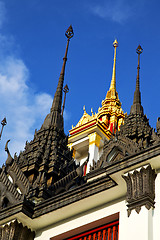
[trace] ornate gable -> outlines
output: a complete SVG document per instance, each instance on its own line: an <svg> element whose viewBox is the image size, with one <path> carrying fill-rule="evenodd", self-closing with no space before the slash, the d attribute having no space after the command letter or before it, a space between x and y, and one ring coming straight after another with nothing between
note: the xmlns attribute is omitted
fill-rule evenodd
<svg viewBox="0 0 160 240"><path fill-rule="evenodd" d="M96 114L94 115L92 111L92 116L91 116L86 112L85 105L83 109L84 111L83 115L75 127L78 127L83 125L91 121L91 120L96 119Z"/></svg>
<svg viewBox="0 0 160 240"><path fill-rule="evenodd" d="M112 139L108 142L109 141L105 141L104 147L103 149L103 153L96 165L92 170L95 168L105 167L115 162L119 161L124 158L130 155L134 154L140 150L140 146L139 145L128 138L124 136L121 136L117 134L114 138L113 136Z"/></svg>

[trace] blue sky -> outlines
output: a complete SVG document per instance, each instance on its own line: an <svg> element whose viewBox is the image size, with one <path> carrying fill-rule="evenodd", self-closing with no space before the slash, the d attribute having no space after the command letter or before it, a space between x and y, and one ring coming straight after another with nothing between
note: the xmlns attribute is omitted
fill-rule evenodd
<svg viewBox="0 0 160 240"><path fill-rule="evenodd" d="M113 48L112 44L115 38L118 38L119 45L117 52L117 67L116 71L117 89L122 105L123 111L129 113L133 98L135 86L137 67L137 59L136 48L140 43L144 50L141 56L140 85L142 96L142 103L145 113L150 121L150 125L155 128L157 119L160 115L159 99L160 85L160 72L159 61L160 51L159 47L160 35L160 30L159 26L160 20L160 5L159 1L139 0L132 1L128 0L67 0L69 1L61 0L0 0L0 121L5 115L8 123L4 130L0 144L0 164L5 161L6 157L4 150L5 143L8 139L12 139L9 145L12 155L24 148L25 141L33 138L35 128L39 129L46 115L50 110L52 101L56 88L64 54L66 45L66 38L64 34L69 25L72 24L75 34L73 39L71 39L66 70L65 81L68 85L70 90L67 95L67 99L65 111L65 130L67 134L72 125L76 125L83 113L83 106L86 105L86 110L89 114L92 107L96 113L109 88L112 73L113 55Z"/></svg>

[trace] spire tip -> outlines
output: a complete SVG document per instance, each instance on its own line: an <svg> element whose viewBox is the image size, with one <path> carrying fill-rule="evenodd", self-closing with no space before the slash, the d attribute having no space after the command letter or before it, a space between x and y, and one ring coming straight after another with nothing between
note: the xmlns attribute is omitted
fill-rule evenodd
<svg viewBox="0 0 160 240"><path fill-rule="evenodd" d="M136 50L137 54L141 54L143 51L143 50L140 44L139 45Z"/></svg>
<svg viewBox="0 0 160 240"><path fill-rule="evenodd" d="M113 47L118 47L118 42L116 38L115 41L113 43Z"/></svg>
<svg viewBox="0 0 160 240"><path fill-rule="evenodd" d="M69 39L71 39L74 35L73 29L71 24L65 33L65 36Z"/></svg>

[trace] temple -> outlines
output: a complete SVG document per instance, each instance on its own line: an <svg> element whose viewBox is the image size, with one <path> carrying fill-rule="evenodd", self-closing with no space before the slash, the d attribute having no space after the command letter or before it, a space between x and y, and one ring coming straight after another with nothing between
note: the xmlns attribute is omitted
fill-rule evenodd
<svg viewBox="0 0 160 240"><path fill-rule="evenodd" d="M116 58L118 43L116 39L113 44L114 50L114 56L112 76L110 87L97 113L89 115L84 106L84 113L75 127L69 131L69 137L64 134L63 115L65 103L65 95L63 100L63 89L65 72L70 40L75 35L71 25L65 33L67 43L61 72L51 108L40 129L36 131L32 141L26 143L25 149L18 155L11 156L9 149L9 139L4 147L8 157L0 170L0 239L5 240L103 240L156 240L160 239L160 230L159 226L160 216L160 120L158 116L156 130L152 129L144 112L141 99L140 82L140 56L143 50L140 44L136 51L138 55L137 75L132 105L128 115L123 112L116 88ZM65 87L67 92L69 87Z"/></svg>

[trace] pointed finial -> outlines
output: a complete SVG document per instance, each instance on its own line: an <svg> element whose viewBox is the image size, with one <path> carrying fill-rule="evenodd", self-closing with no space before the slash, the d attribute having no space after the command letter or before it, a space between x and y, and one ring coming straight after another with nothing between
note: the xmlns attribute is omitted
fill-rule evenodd
<svg viewBox="0 0 160 240"><path fill-rule="evenodd" d="M73 29L71 24L65 33L65 36L69 39L71 39L74 35Z"/></svg>
<svg viewBox="0 0 160 240"><path fill-rule="evenodd" d="M65 31L65 36L68 38L67 43L65 54L64 58L63 59L63 64L60 75L63 75L63 77L65 73L65 69L67 58L67 56L69 44L70 39L74 36L74 34L72 26L70 25L66 32Z"/></svg>
<svg viewBox="0 0 160 240"><path fill-rule="evenodd" d="M94 115L93 112L93 108L91 108L92 117Z"/></svg>
<svg viewBox="0 0 160 240"><path fill-rule="evenodd" d="M118 42L116 38L114 42L113 41L113 46L116 47L118 47Z"/></svg>
<svg viewBox="0 0 160 240"><path fill-rule="evenodd" d="M137 73L136 86L136 88L139 92L140 87L139 86L139 77L140 63L140 55L143 51L142 47L139 45L136 50L136 52L138 55L138 60Z"/></svg>
<svg viewBox="0 0 160 240"><path fill-rule="evenodd" d="M114 60L113 67L112 78L110 87L110 91L112 89L116 89L116 48L118 47L118 43L116 39L115 40L113 43L114 51Z"/></svg>
<svg viewBox="0 0 160 240"><path fill-rule="evenodd" d="M133 104L131 107L130 113L134 114L137 113L142 113L143 115L143 108L141 104L141 98L140 87L139 78L140 62L140 55L143 51L142 47L139 45L136 50L136 52L138 55L138 60L137 73L136 84L136 88L134 93L134 97Z"/></svg>
<svg viewBox="0 0 160 240"><path fill-rule="evenodd" d="M85 105L83 107L84 112L86 112Z"/></svg>
<svg viewBox="0 0 160 240"><path fill-rule="evenodd" d="M143 51L142 47L139 45L136 50L137 54L141 54Z"/></svg>
<svg viewBox="0 0 160 240"><path fill-rule="evenodd" d="M7 124L6 117L4 117L4 118L1 122L2 126L5 126Z"/></svg>
<svg viewBox="0 0 160 240"><path fill-rule="evenodd" d="M6 117L1 121L2 128L1 129L0 136L0 140L1 140L3 129L6 124L7 124Z"/></svg>

